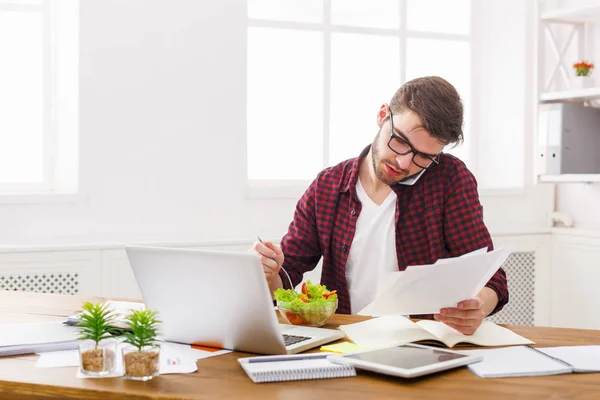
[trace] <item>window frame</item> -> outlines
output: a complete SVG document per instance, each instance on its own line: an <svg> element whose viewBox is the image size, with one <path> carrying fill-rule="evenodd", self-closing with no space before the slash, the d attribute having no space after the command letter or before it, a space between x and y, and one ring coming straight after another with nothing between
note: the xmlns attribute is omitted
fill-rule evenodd
<svg viewBox="0 0 600 400"><path fill-rule="evenodd" d="M322 146L323 150L322 169L329 165L331 95L330 91L331 73L331 42L333 33L344 33L367 34L382 36L393 36L399 38L400 76L400 82L406 82L407 58L407 40L412 38L457 41L465 41L473 51L473 0L469 4L471 15L471 28L468 34L456 34L407 30L407 0L397 0L399 7L400 26L396 29L371 28L333 24L331 13L331 0L323 0L323 19L321 23L280 21L247 17L247 31L254 27L312 31L323 33L323 80L322 84L323 106ZM250 198L299 198L314 178L302 180L250 179L246 176L246 195ZM468 151L470 162L475 170L478 162L476 150L478 146L477 137L469 138ZM475 104L473 78L471 78L470 92L471 106ZM468 122L470 126L474 126L474 112L470 109ZM473 55L469 63L473 64Z"/></svg>
<svg viewBox="0 0 600 400"><path fill-rule="evenodd" d="M31 193L51 193L55 187L55 163L56 141L56 123L55 119L56 113L56 21L55 17L56 7L55 0L40 0L41 5L16 3L12 1L0 0L0 11L13 11L33 14L39 12L42 16L42 26L43 42L42 46L43 58L42 72L43 76L43 124L42 128L43 142L43 182L0 182L0 195Z"/></svg>

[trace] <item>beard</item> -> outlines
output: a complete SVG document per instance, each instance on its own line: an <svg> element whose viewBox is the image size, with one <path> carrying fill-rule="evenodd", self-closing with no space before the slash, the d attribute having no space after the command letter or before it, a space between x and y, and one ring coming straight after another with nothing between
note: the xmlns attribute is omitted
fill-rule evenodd
<svg viewBox="0 0 600 400"><path fill-rule="evenodd" d="M381 154L379 146L381 141L379 141L382 128L380 128L373 142L371 147L372 163L375 174L378 179L389 186L393 185L408 177L409 171L399 167L395 162L381 159ZM393 169L402 173L402 175L390 175L384 168L384 164L386 164Z"/></svg>

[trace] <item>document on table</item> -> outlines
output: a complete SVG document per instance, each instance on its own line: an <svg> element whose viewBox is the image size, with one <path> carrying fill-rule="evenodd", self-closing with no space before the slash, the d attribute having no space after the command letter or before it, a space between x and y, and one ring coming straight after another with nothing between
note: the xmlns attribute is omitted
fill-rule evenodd
<svg viewBox="0 0 600 400"><path fill-rule="evenodd" d="M53 351L75 349L78 347L77 338L79 330L72 327L66 326L60 322L43 322L41 323L22 323L0 324L0 356L23 354L45 351Z"/></svg>
<svg viewBox="0 0 600 400"><path fill-rule="evenodd" d="M137 302L117 301L110 300L105 303L108 309L113 313L114 319L112 325L113 326L118 328L127 329L127 325L126 322L128 317L132 310L144 310L145 308L144 303ZM68 317L66 323L69 325L76 325L79 321L79 313Z"/></svg>
<svg viewBox="0 0 600 400"><path fill-rule="evenodd" d="M470 350L464 351L470 354L483 355L483 361L469 366L472 372L483 378L493 378L552 375L558 374L600 372L600 346L589 345L587 346L569 346L538 348L534 348L527 346L480 350Z"/></svg>
<svg viewBox="0 0 600 400"><path fill-rule="evenodd" d="M474 298L506 260L511 252L506 249L499 249L489 252L483 248L456 258L442 259L431 265L410 266L404 271L392 273L389 277L389 285L381 291L375 300L357 314L363 315L380 316L398 314L402 315L438 313L441 308L454 307L461 301Z"/></svg>

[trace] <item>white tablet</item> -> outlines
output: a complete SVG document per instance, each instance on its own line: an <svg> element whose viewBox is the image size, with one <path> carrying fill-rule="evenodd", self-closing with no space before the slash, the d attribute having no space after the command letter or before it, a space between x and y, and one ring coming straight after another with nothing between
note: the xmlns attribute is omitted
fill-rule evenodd
<svg viewBox="0 0 600 400"><path fill-rule="evenodd" d="M462 366L483 360L481 356L469 355L454 351L414 344L405 344L396 346L329 356L328 359L332 362L351 365L357 368L400 377L409 378L417 377L445 370Z"/></svg>

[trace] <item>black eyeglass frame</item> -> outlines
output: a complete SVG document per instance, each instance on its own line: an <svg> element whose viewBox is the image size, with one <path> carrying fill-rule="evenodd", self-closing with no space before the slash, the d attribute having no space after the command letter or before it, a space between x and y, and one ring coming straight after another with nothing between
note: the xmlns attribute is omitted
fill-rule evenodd
<svg viewBox="0 0 600 400"><path fill-rule="evenodd" d="M412 152L413 154L412 162L417 166L422 169L426 169L430 167L434 164L439 164L439 153L434 158L428 155L420 152L415 149L408 141L402 137L398 135L394 134L393 119L391 108L389 109L390 123L390 137L387 144L389 149L395 153L399 155L407 155ZM393 140L398 140L409 147L409 150L405 152L399 152L393 149L391 145ZM432 161L429 165L425 166L420 165L414 160L417 155L427 158Z"/></svg>

